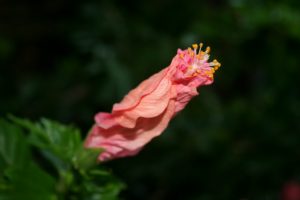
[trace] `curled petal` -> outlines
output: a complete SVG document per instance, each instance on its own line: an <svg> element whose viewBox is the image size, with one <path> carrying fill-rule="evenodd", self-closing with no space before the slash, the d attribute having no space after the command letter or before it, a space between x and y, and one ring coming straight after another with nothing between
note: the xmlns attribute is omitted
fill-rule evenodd
<svg viewBox="0 0 300 200"><path fill-rule="evenodd" d="M176 109L175 111L176 113L182 110L187 104L194 96L198 95L197 89L193 87L189 87L189 86L181 84L179 84L174 87L176 87L177 95L176 101L175 105Z"/></svg>
<svg viewBox="0 0 300 200"><path fill-rule="evenodd" d="M166 68L161 71L155 74L149 78L144 81L134 89L129 92L120 103L118 103L114 104L113 109L114 113L116 111L121 111L129 109L137 105L143 96L144 96L150 93L157 88L157 87L160 83L160 81L164 78L168 71L168 68Z"/></svg>
<svg viewBox="0 0 300 200"><path fill-rule="evenodd" d="M130 109L126 110L121 113L121 115L116 115L115 119L121 126L129 128L134 128L136 124L137 119L141 117L144 118L152 118L157 116L161 114L166 108L168 104L172 94L171 93L171 88L172 84L170 80L166 78L163 78L160 82L160 83L155 90L151 93L143 97L138 104L134 107Z"/></svg>
<svg viewBox="0 0 300 200"><path fill-rule="evenodd" d="M112 114L103 112L101 112L96 115L95 116L95 121L98 126L102 128L107 129L113 126L117 125L117 123L114 118Z"/></svg>
<svg viewBox="0 0 300 200"><path fill-rule="evenodd" d="M103 161L104 160L108 160L114 158L127 156L134 155L147 143L155 137L161 134L168 124L170 120L174 114L175 105L175 101L171 100L168 105L164 112L158 116L153 118L143 118L139 119L136 127L132 129L125 128L121 126L117 126L113 128L109 129L104 129L96 125L95 125L90 133L87 138L85 144L86 147L101 147L105 149L104 153L100 154L99 159Z"/></svg>

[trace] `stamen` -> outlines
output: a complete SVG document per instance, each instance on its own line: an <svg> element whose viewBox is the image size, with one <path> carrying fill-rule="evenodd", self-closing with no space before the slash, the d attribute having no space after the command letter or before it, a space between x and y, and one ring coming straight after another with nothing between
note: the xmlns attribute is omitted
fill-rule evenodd
<svg viewBox="0 0 300 200"><path fill-rule="evenodd" d="M209 46L207 46L205 52L207 55L210 51L211 50Z"/></svg>
<svg viewBox="0 0 300 200"><path fill-rule="evenodd" d="M194 54L197 55L198 44L193 44L192 46L194 50Z"/></svg>
<svg viewBox="0 0 300 200"><path fill-rule="evenodd" d="M210 66L214 66L215 71L216 70L222 65L215 59L211 62Z"/></svg>
<svg viewBox="0 0 300 200"><path fill-rule="evenodd" d="M205 51L202 50L203 46L203 43L198 44L194 44L185 51L185 53L179 53L180 58L184 60L182 61L184 62L186 67L184 73L186 77L205 76L213 79L213 75L218 68L222 65L215 59L211 62L208 62L209 57L209 53L211 49L208 45L205 50ZM183 59L187 57L189 59Z"/></svg>
<svg viewBox="0 0 300 200"><path fill-rule="evenodd" d="M200 43L199 46L199 52L200 52L203 46L203 43Z"/></svg>

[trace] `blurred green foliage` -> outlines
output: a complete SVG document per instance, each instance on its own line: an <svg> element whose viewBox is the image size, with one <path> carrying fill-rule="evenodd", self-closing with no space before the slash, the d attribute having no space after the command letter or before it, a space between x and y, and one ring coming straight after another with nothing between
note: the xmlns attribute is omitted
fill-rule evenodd
<svg viewBox="0 0 300 200"><path fill-rule="evenodd" d="M172 121L167 131L159 138L154 140L136 157L117 160L105 164L127 183L128 189L120 196L126 199L201 199L205 200L218 199L278 199L284 183L291 180L300 181L300 103L299 99L300 47L300 2L296 0L275 1L271 0L237 0L173 1L169 0L139 1L103 0L69 1L49 0L36 3L17 1L3 2L0 8L0 58L1 62L0 83L0 113L4 115L10 113L35 119L44 116L65 122L77 123L86 133L93 123L93 115L99 111L109 111L114 103L120 100L127 92L141 81L169 64L177 48L185 48L196 42L202 42L212 47L212 56L217 58L223 64L215 77L215 83L208 87L199 88L200 95L194 99L185 110Z"/></svg>
<svg viewBox="0 0 300 200"><path fill-rule="evenodd" d="M14 123L3 120L0 121L0 167L1 171L0 176L0 200L17 200L21 199L40 200L97 200L101 199L106 200L114 200L124 186L122 183L112 176L110 172L97 166L96 160L101 150L95 149L84 149L82 143L78 130L70 126L66 126L43 118L40 122L34 123L20 118L10 117Z"/></svg>

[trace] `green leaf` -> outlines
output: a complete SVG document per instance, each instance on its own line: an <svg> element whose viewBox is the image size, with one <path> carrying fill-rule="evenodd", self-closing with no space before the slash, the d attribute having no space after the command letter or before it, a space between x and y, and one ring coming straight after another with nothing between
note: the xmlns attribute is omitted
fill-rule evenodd
<svg viewBox="0 0 300 200"><path fill-rule="evenodd" d="M0 120L0 158L1 162L0 169L0 200L13 200L26 199L37 200L41 199L50 200L55 200L54 188L55 182L53 177L52 177L38 166L33 160L31 156L29 146L25 137L20 128L13 124L3 120Z"/></svg>
<svg viewBox="0 0 300 200"><path fill-rule="evenodd" d="M75 156L73 158L73 163L75 168L81 171L84 171L89 169L97 165L98 164L97 159L99 155L103 150L99 148L85 148L82 146Z"/></svg>
<svg viewBox="0 0 300 200"><path fill-rule="evenodd" d="M38 148L37 150L55 166L58 172L58 179L55 185L56 191L60 199L100 200L111 200L118 199L119 192L124 188L124 184L113 176L110 171L100 168L97 162L97 158L103 149L84 148L83 143L81 140L79 131L73 127L63 125L57 122L46 119L42 119L38 124L25 119L16 118L11 116L10 119L27 130L29 134L27 138L30 143ZM52 177L47 177L47 174L42 171L38 172L39 168L35 165L30 165L26 170L17 172L12 170L7 171L6 176L15 184L11 185L14 189L8 189L0 196L0 200L10 197L14 200L21 197L11 197L19 192L8 192L20 190L27 199L43 199L50 200L57 198L51 192L47 192L50 187L54 182ZM45 194L42 198L31 196L30 192L27 195L26 191L35 191L38 194ZM43 183L39 183L38 177L43 178ZM36 170L37 174L30 174ZM27 174L22 177L21 173ZM34 183L42 184L36 186ZM32 179L32 182L25 182ZM22 188L21 186L27 184Z"/></svg>
<svg viewBox="0 0 300 200"><path fill-rule="evenodd" d="M43 118L38 123L34 123L28 120L18 118L11 116L10 117L13 121L25 128L29 130L30 134L29 138L29 142L43 150L42 153L46 157L52 162L59 168L63 167L64 163L71 163L75 154L76 154L81 147L82 143L79 130L71 126L67 126L51 120Z"/></svg>
<svg viewBox="0 0 300 200"><path fill-rule="evenodd" d="M51 199L47 197L51 197L54 196L55 182L54 178L52 177L44 171L36 164L35 163L30 161L29 165L25 168L16 170L10 168L6 170L6 176L9 181L8 182L9 186L8 189L7 189L2 192L4 193L8 196L14 196L17 194L27 195L33 197L38 196L36 197L42 196L47 199Z"/></svg>
<svg viewBox="0 0 300 200"><path fill-rule="evenodd" d="M27 143L25 142L25 138L23 134L22 135L22 131L19 127L15 126L8 122L0 119L0 169L0 174L3 173L3 169L7 167L11 167L22 168L26 167L29 157L29 151Z"/></svg>
<svg viewBox="0 0 300 200"><path fill-rule="evenodd" d="M97 168L99 169L90 170L88 174L86 176L85 175L80 188L82 192L84 200L91 200L89 199L96 200L100 199L103 200L113 200L118 199L118 195L125 187L124 183L123 183L118 179L111 174L107 169L103 169Z"/></svg>

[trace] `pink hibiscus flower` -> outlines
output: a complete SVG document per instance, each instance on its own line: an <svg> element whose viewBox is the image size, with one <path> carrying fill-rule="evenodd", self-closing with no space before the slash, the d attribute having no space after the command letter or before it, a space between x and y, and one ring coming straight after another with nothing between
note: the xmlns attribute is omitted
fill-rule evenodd
<svg viewBox="0 0 300 200"><path fill-rule="evenodd" d="M99 156L99 161L104 161L127 156L131 156L137 154L143 147L147 143L155 137L161 134L166 128L170 120L180 111L185 107L192 97L198 95L197 88L203 85L210 85L213 81L213 73L220 67L220 63L216 60L208 63L210 47L207 47L205 51L200 50L204 44L200 43L199 48L197 44L193 44L193 49L189 48L185 50L178 49L177 53L170 65L144 81L134 89L129 92L120 103L115 103L111 113L99 112L95 117L95 124L85 140L85 147L90 148L101 148L105 150Z"/></svg>

